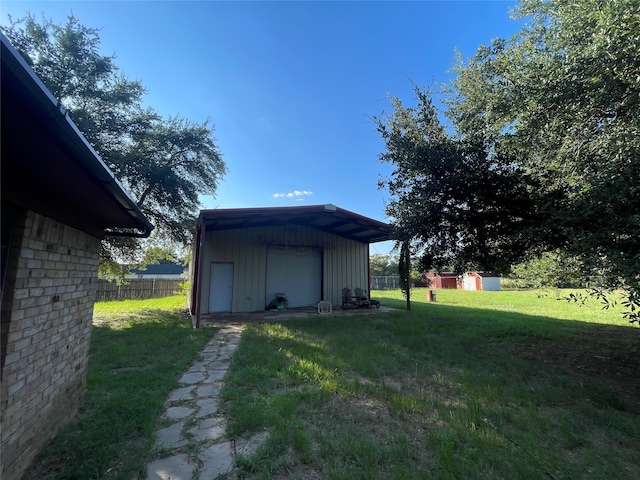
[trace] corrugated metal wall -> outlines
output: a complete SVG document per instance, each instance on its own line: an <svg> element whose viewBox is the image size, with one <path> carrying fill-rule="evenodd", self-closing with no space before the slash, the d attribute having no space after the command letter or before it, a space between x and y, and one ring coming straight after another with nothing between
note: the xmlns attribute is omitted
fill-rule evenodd
<svg viewBox="0 0 640 480"><path fill-rule="evenodd" d="M268 247L280 250L293 249L318 249L322 251L323 267L323 299L332 302L334 306L340 306L342 287L368 289L368 245L302 226L292 225L234 230L210 231L206 232L203 260L201 308L202 313L208 313L210 282L211 262L230 262L234 263L233 297L232 306L233 312L247 312L264 310L266 303L265 295L267 255Z"/></svg>

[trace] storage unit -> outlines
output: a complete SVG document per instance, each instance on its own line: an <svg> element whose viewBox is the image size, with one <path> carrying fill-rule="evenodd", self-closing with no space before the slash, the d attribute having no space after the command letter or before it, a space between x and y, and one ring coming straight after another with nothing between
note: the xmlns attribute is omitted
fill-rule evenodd
<svg viewBox="0 0 640 480"><path fill-rule="evenodd" d="M473 290L496 291L500 291L500 278L494 274L489 272L467 272L464 276L462 280L464 290Z"/></svg>
<svg viewBox="0 0 640 480"><path fill-rule="evenodd" d="M451 272L442 272L440 273L430 272L425 275L425 277L430 283L430 288L443 289L454 289L458 288L459 281L458 277L455 273Z"/></svg>
<svg viewBox="0 0 640 480"><path fill-rule="evenodd" d="M322 300L339 305L342 287L369 289L369 243L390 240L390 225L329 205L243 209L223 209L202 211L199 218L194 259L191 271L192 282L191 311L199 325L199 314L229 312L250 312L264 310L278 294L286 294L288 308L315 306ZM219 281L215 272L220 271L222 263L228 265L225 281Z"/></svg>

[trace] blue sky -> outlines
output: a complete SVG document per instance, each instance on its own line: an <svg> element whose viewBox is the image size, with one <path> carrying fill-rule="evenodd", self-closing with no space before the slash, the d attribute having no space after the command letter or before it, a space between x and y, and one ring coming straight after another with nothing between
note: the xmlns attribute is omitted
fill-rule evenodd
<svg viewBox="0 0 640 480"><path fill-rule="evenodd" d="M62 23L71 11L85 26L101 28L103 54L117 54L116 63L128 78L141 80L148 90L144 102L165 116L178 114L199 123L210 117L218 144L229 169L215 196L202 197L204 209L323 204L328 203L386 222L384 211L387 193L377 189L378 177L390 175L391 167L377 160L384 147L370 118L389 109L388 95L395 96L410 104L413 100L412 82L423 87L448 80L457 49L465 58L473 55L479 45L489 43L493 38L511 36L522 26L508 17L515 1L340 2L80 1L37 2L2 0L2 23L6 25L8 13L18 19L28 12ZM371 245L371 253L388 253L391 243Z"/></svg>

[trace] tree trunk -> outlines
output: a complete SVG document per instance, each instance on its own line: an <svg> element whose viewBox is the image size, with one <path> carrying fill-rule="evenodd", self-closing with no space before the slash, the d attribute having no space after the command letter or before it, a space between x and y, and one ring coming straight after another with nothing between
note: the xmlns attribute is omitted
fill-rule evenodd
<svg viewBox="0 0 640 480"><path fill-rule="evenodd" d="M400 250L399 269L401 288L402 289L406 299L406 305L408 312L411 308L410 298L411 284L411 267L409 243L407 242L403 242Z"/></svg>

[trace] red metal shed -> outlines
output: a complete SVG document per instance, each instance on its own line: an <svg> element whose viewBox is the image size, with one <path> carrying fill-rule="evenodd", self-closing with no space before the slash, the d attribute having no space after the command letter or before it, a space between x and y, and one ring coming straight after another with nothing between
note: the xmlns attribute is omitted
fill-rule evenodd
<svg viewBox="0 0 640 480"><path fill-rule="evenodd" d="M440 272L442 273L429 272L424 276L429 280L431 288L442 289L454 289L458 288L459 280L456 274L452 272Z"/></svg>

